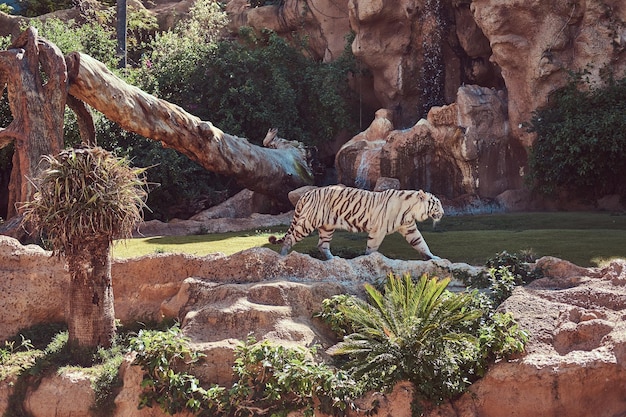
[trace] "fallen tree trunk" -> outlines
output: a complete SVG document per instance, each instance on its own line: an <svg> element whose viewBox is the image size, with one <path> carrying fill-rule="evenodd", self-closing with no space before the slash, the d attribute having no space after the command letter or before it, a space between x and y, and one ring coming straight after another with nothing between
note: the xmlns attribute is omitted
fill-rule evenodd
<svg viewBox="0 0 626 417"><path fill-rule="evenodd" d="M123 81L106 68L104 64L84 54L72 53L65 57L54 44L38 36L36 29L31 27L22 33L7 50L0 51L0 94L6 87L13 120L7 127L0 126L0 148L15 144L8 199L7 219L17 217L21 203L29 201L34 190L29 178L36 177L37 167L42 155L57 154L63 147L63 123L66 104L76 113L83 142L94 144L95 138L93 120L86 104L96 109L126 130L160 142L166 147L176 149L210 171L235 178L239 184L253 191L266 195L286 208L291 208L287 194L292 190L312 183L313 179L306 149L298 142L274 140L268 147L257 146L242 138L227 134L210 123L188 113L178 106L153 96ZM19 222L6 222L0 229L0 233L20 237Z"/></svg>
<svg viewBox="0 0 626 417"><path fill-rule="evenodd" d="M291 146L278 149L266 148L251 144L248 140L225 133L210 123L188 113L178 106L153 96L125 82L113 74L104 64L85 54L73 53L66 57L70 82L69 94L103 113L109 119L117 123L124 129L161 142L163 146L175 149L201 165L209 171L233 177L243 186L251 190L265 194L284 203L288 203L287 192L312 182L312 174L304 148L300 146Z"/></svg>

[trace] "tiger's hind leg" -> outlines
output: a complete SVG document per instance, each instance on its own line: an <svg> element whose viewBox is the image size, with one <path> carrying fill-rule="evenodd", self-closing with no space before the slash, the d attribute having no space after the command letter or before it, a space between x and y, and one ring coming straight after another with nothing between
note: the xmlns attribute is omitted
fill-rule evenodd
<svg viewBox="0 0 626 417"><path fill-rule="evenodd" d="M309 222L305 221L295 221L292 225L286 235L284 236L280 253L282 255L287 255L292 246L303 239L303 238L308 236L314 229Z"/></svg>
<svg viewBox="0 0 626 417"><path fill-rule="evenodd" d="M429 259L442 259L432 253L429 248L423 237L417 228L415 224L409 226L403 227L398 230L405 238L410 245L417 251Z"/></svg>
<svg viewBox="0 0 626 417"><path fill-rule="evenodd" d="M318 227L319 237L318 244L317 246L320 252L325 256L327 260L334 258L330 250L330 242L332 239L334 233L334 229L326 229L322 227Z"/></svg>

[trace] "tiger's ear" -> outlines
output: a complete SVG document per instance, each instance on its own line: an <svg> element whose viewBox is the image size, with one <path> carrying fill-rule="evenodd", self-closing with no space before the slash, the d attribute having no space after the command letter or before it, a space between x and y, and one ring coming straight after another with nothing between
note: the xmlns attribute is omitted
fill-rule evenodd
<svg viewBox="0 0 626 417"><path fill-rule="evenodd" d="M422 190L417 190L416 192L419 199L421 200L425 200L427 198L426 193Z"/></svg>

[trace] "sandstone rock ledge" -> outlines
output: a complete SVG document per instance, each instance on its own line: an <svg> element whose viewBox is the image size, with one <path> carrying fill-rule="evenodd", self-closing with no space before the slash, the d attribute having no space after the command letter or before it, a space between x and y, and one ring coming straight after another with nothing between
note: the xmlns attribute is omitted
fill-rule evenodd
<svg viewBox="0 0 626 417"><path fill-rule="evenodd" d="M230 381L233 350L237 343L251 333L258 339L265 338L288 345L329 345L335 341L326 327L313 316L323 299L339 293L361 293L363 282L379 280L390 272L447 276L453 274L475 275L481 268L441 261L394 261L378 254L347 260L320 261L295 252L283 257L268 249L255 248L229 256L218 254L203 257L169 254L160 254L114 262L113 269L116 314L123 321L151 318L177 317L196 346L207 354L207 360L196 369L202 380L226 384ZM563 416L626 416L626 261L616 261L603 268L582 268L554 258L542 258L537 263L547 277L516 290L501 308L513 314L532 336L526 353L518 358L498 363L462 397L427 413L428 417ZM39 248L21 245L11 238L0 237L0 339L12 335L20 328L36 323L63 320L63 299L69 276L60 261ZM34 417L66 415L71 402L71 416L89 416L93 397L84 379L68 373L44 378L39 387L30 389L24 404ZM120 370L125 385L117 396L114 417L164 417L158 409L136 410L142 371L130 365L130 357ZM363 398L363 407L375 398L381 405L377 416L410 417L411 386L399 384L391 395ZM0 383L0 411L5 411L12 388L7 380ZM73 398L59 403L57 398Z"/></svg>

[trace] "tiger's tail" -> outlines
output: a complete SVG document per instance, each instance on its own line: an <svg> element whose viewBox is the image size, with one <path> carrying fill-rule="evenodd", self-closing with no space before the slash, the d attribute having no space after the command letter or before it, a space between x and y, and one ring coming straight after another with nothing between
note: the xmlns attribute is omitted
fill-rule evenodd
<svg viewBox="0 0 626 417"><path fill-rule="evenodd" d="M268 238L270 244L278 245L283 243L285 239L285 236L279 239L276 236L272 235Z"/></svg>

